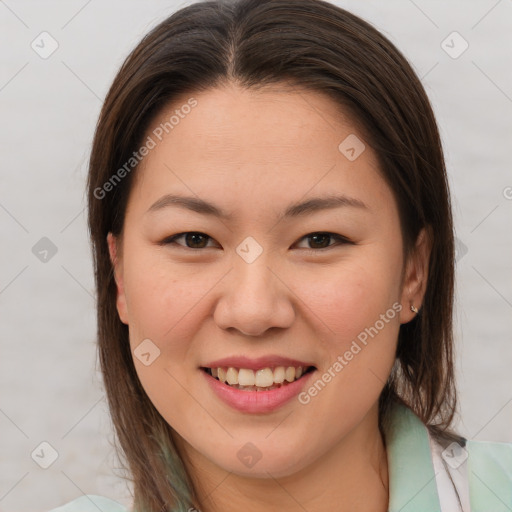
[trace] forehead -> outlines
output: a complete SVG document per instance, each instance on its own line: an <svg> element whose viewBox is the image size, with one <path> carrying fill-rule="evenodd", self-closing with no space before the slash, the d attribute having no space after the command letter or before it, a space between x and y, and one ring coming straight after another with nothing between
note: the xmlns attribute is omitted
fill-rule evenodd
<svg viewBox="0 0 512 512"><path fill-rule="evenodd" d="M309 190L371 195L388 201L390 192L380 175L377 157L355 124L337 103L325 95L307 90L278 85L258 90L246 89L231 84L194 94L185 94L175 99L158 113L146 133L145 140L151 139L155 145L144 158L135 174L137 178L133 186L139 190L139 198L147 202L170 190L185 192L189 195L225 197L228 211L230 204L257 195L266 203L292 198L296 200L307 194Z"/></svg>
<svg viewBox="0 0 512 512"><path fill-rule="evenodd" d="M171 144L175 141L184 144L185 138L197 148L201 150L258 152L259 147L280 149L283 153L286 149L299 150L297 143L308 141L312 136L316 138L321 134L327 144L334 142L336 150L336 140L343 132L357 134L362 139L356 124L338 103L320 93L281 84L268 86L258 89L247 89L230 83L225 85L195 94L182 95L162 110L152 124L147 133L163 131L162 136ZM193 97L197 106L191 109L186 107ZM324 138L328 134L334 136L334 140ZM173 127L168 125L172 117ZM304 150L312 145L305 144ZM251 139L254 143L246 146Z"/></svg>

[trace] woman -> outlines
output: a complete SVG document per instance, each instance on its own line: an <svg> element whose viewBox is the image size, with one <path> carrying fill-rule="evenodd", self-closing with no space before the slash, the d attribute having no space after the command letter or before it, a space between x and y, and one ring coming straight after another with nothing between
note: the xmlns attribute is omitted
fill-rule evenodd
<svg viewBox="0 0 512 512"><path fill-rule="evenodd" d="M245 0L200 2L180 10L151 31L125 61L106 98L94 138L88 183L89 214L98 292L98 330L100 359L113 422L133 479L134 511L329 510L372 511L485 511L512 509L512 444L468 441L450 429L457 405L453 363L452 313L454 278L454 244L450 198L441 143L433 112L421 83L401 53L368 23L336 6L317 0ZM126 510L122 506L102 497L84 496L55 511Z"/></svg>

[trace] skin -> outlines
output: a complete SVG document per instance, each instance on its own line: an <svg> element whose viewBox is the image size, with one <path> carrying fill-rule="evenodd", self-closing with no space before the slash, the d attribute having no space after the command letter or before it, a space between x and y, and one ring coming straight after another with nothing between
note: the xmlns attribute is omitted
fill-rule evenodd
<svg viewBox="0 0 512 512"><path fill-rule="evenodd" d="M132 351L147 337L160 348L160 355L147 367L134 357L136 371L151 401L175 432L174 438L198 490L202 512L291 510L386 511L388 502L387 454L378 427L378 398L393 365L400 324L408 322L415 316L409 305L421 306L427 280L430 240L422 230L410 259L403 261L399 213L392 193L380 174L376 155L369 146L352 162L337 147L351 133L364 140L348 117L328 98L314 92L276 87L254 92L231 84L194 95L199 104L143 159L130 193L122 237L107 236L118 289L117 308L121 321L128 325ZM397 302L403 307L307 405L295 399L270 414L243 414L220 401L208 386L198 367L219 358L239 354L254 357L273 353L313 363L320 377L363 331L373 324ZM341 192L365 203L368 209L345 206L278 221L278 215L294 202ZM231 221L173 206L147 213L148 208L166 193L200 197L233 214ZM249 235L264 249L261 255L250 265L236 253L236 247ZM237 458L238 450L250 440L263 457L250 469ZM182 237L173 244L159 244L172 235L193 231L208 235L197 240ZM168 119L173 111L188 100L188 94L160 113L153 126ZM329 237L315 241L310 235L318 232L340 234L355 243L342 243Z"/></svg>

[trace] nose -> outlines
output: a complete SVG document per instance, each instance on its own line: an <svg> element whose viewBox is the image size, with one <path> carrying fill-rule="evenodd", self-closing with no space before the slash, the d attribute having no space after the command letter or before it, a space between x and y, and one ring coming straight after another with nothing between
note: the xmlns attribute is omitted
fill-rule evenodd
<svg viewBox="0 0 512 512"><path fill-rule="evenodd" d="M293 305L293 293L285 279L274 269L269 266L269 262L262 256L252 263L247 263L241 259L234 262L234 267L223 282L221 294L216 306L214 314L214 320L219 327L226 330L235 329L246 336L261 336L268 330L274 328L286 328L291 326L295 317L295 311Z"/></svg>

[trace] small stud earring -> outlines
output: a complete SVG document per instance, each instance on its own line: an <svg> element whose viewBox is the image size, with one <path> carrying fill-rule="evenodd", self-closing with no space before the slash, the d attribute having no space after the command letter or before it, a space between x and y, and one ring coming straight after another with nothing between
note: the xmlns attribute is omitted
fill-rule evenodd
<svg viewBox="0 0 512 512"><path fill-rule="evenodd" d="M413 305L410 306L411 311L415 312L413 313L418 313L418 309Z"/></svg>

